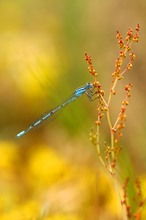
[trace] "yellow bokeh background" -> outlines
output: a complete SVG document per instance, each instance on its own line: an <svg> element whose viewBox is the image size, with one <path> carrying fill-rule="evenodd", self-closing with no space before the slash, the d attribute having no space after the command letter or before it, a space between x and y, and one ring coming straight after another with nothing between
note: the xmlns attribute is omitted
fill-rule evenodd
<svg viewBox="0 0 146 220"><path fill-rule="evenodd" d="M123 150L119 160L119 165L118 175L122 182L128 175L133 179L138 175L141 180L143 193L145 196L146 182L146 163L146 141L145 137L146 129L145 109L146 105L145 98L146 91L145 60L146 32L145 23L146 17L145 13L146 5L144 0L136 2L130 1L103 1L95 0L87 1L76 0L72 1L30 0L1 0L0 5L0 219L5 220L11 219L25 220L30 219L73 220L102 219L118 220L122 219L121 206L112 180L100 164L95 147L90 143L89 134L96 120L97 102L90 102L85 95L68 106L50 122L45 122L40 126L19 139L16 139L16 135L42 114L63 101L77 88L93 80L88 71L84 56L85 51L92 56L94 66L99 75L99 79L105 92L109 93L111 82L111 74L114 69L114 62L118 55L118 47L115 37L117 29L124 36L130 26L134 29L138 22L141 26L139 43L134 45L134 50L136 57L133 69L125 76L122 86L129 82L133 84L132 96L127 111L127 121L122 142ZM122 90L119 90L119 95L115 96L115 100L112 111L113 119L119 110L122 99ZM109 130L104 128L101 132L101 140L109 141ZM142 213L142 219L146 218L145 206ZM133 191L133 187L131 187L131 198Z"/></svg>

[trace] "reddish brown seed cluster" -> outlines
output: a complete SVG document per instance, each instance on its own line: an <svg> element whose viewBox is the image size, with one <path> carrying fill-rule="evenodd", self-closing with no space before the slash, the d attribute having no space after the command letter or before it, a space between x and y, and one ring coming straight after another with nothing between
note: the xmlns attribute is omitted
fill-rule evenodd
<svg viewBox="0 0 146 220"><path fill-rule="evenodd" d="M135 27L136 32L134 36L133 31L130 27L126 35L125 39L124 41L121 35L118 30L117 33L116 37L118 40L118 44L120 48L119 55L120 56L116 59L115 66L115 70L112 75L114 77L118 77L118 79L121 79L123 75L126 71L127 70L131 70L132 66L133 66L132 63L133 62L135 58L135 54L133 52L129 52L131 51L131 46L132 42L138 42L139 38L139 28L140 28L139 24ZM124 69L122 69L122 65L124 60L126 59L127 55L129 55L129 60L126 68Z"/></svg>
<svg viewBox="0 0 146 220"><path fill-rule="evenodd" d="M127 218L130 219L132 217L131 208L129 204L128 203L128 196L127 192L129 180L129 177L127 177L123 186L123 200L122 198L121 204L125 206L126 210Z"/></svg>
<svg viewBox="0 0 146 220"><path fill-rule="evenodd" d="M94 78L93 87L94 85L94 92L97 96L98 104L97 115L97 119L95 123L98 127L101 123L101 120L104 115L103 111L105 110L105 103L103 101L103 97L105 93L104 90L101 89L101 85L99 81L97 81L97 75L98 75L93 66L91 57L86 53L85 54L85 58L89 66L88 68L89 72Z"/></svg>
<svg viewBox="0 0 146 220"><path fill-rule="evenodd" d="M128 98L131 96L131 92L132 84L130 83L126 85L125 86L126 95L125 98L122 102L122 105L121 106L119 115L117 120L116 129L115 126L113 131L117 134L116 135L115 143L118 143L120 138L122 137L122 133L121 130L125 127L126 117L127 119L126 112L127 107L129 104Z"/></svg>
<svg viewBox="0 0 146 220"><path fill-rule="evenodd" d="M141 25L137 24L136 28L135 31L136 29L136 34L134 35L133 40L134 42L138 42L139 40L139 34L140 26Z"/></svg>
<svg viewBox="0 0 146 220"><path fill-rule="evenodd" d="M136 209L133 212L130 205L129 206L128 192L127 194L128 189L129 181L130 183L130 179L128 176L128 179L127 177L123 186L123 198L121 202L121 204L125 207L127 216L128 219L132 219L139 220L141 219L141 209L143 206L145 202L145 201L142 197L141 183L139 179L136 179L135 182L135 194L133 200L133 201L135 204Z"/></svg>
<svg viewBox="0 0 146 220"><path fill-rule="evenodd" d="M89 66L88 65L88 69L91 75L95 77L97 76L97 74L94 68L93 69L92 61L91 57L85 52L85 58Z"/></svg>

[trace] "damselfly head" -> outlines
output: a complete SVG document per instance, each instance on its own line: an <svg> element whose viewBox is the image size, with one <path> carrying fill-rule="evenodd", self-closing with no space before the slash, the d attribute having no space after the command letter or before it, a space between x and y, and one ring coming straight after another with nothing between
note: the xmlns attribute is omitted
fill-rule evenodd
<svg viewBox="0 0 146 220"><path fill-rule="evenodd" d="M89 89L93 87L93 84L91 83L86 83L86 89Z"/></svg>

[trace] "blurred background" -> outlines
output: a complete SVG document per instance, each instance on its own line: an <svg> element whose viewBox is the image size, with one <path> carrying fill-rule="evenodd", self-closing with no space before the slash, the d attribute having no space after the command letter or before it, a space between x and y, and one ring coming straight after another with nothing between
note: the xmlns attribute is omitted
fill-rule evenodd
<svg viewBox="0 0 146 220"><path fill-rule="evenodd" d="M119 50L115 36L117 29L124 36L130 26L134 29L138 22L141 26L139 43L133 45L136 57L132 71L125 75L123 87L127 81L133 84L132 96L128 107L126 127L122 143L124 148L122 153L120 177L125 176L140 176L143 185L145 188L146 154L146 142L145 138L146 126L146 118L145 114L146 104L145 100L146 88L145 62L146 52L146 30L145 26L146 20L146 4L145 0L133 1L129 0L123 2L119 1L77 0L72 1L30 0L0 0L0 7L0 219L50 219L85 220L122 219L120 203L111 180L99 162L95 147L90 143L89 134L96 118L97 102L90 102L85 95L68 106L53 120L49 123L45 122L41 125L19 139L16 139L16 134L23 130L40 115L56 105L60 104L77 88L88 82L92 82L93 78L89 74L84 55L85 51L91 56L96 70L99 74L99 79L106 92L110 90L111 80L111 74L114 70L114 66ZM120 108L119 96L117 95L112 114L117 113ZM104 141L109 139L109 131L105 129L100 133Z"/></svg>

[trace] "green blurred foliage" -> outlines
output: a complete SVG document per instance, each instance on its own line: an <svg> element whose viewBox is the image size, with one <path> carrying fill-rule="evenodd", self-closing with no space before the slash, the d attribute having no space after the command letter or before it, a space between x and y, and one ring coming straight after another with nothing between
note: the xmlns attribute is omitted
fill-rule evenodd
<svg viewBox="0 0 146 220"><path fill-rule="evenodd" d="M134 87L128 111L127 125L123 140L124 152L120 159L123 171L120 175L124 178L131 172L132 178L137 172L145 176L146 143L145 136L146 129L145 106L146 79L145 74L145 49L146 43L145 14L146 4L144 0L134 2L130 0L123 2L119 1L101 1L95 0L87 1L76 0L72 1L30 0L0 0L0 7L0 126L0 153L1 157L0 162L1 175L0 182L0 207L1 219L98 219L116 219L120 219L120 208L114 209L119 204L114 194L114 190L100 169L97 160L96 151L89 141L89 132L96 118L96 102L89 102L87 97L82 97L74 103L70 104L56 119L49 123L46 122L41 126L20 139L16 140L15 135L26 127L41 114L60 103L78 87L93 80L88 71L84 56L85 51L92 56L95 68L99 74L99 79L103 84L104 89L108 92L110 88L111 74L114 69L114 63L118 53L118 48L116 43L115 34L118 29L123 35L130 26L134 28L138 22L141 26L140 41L135 47L136 59L134 67L125 80L132 82ZM101 136L108 139L109 131L105 128ZM113 115L117 112L120 106L114 103ZM119 103L117 97L115 103Z"/></svg>

